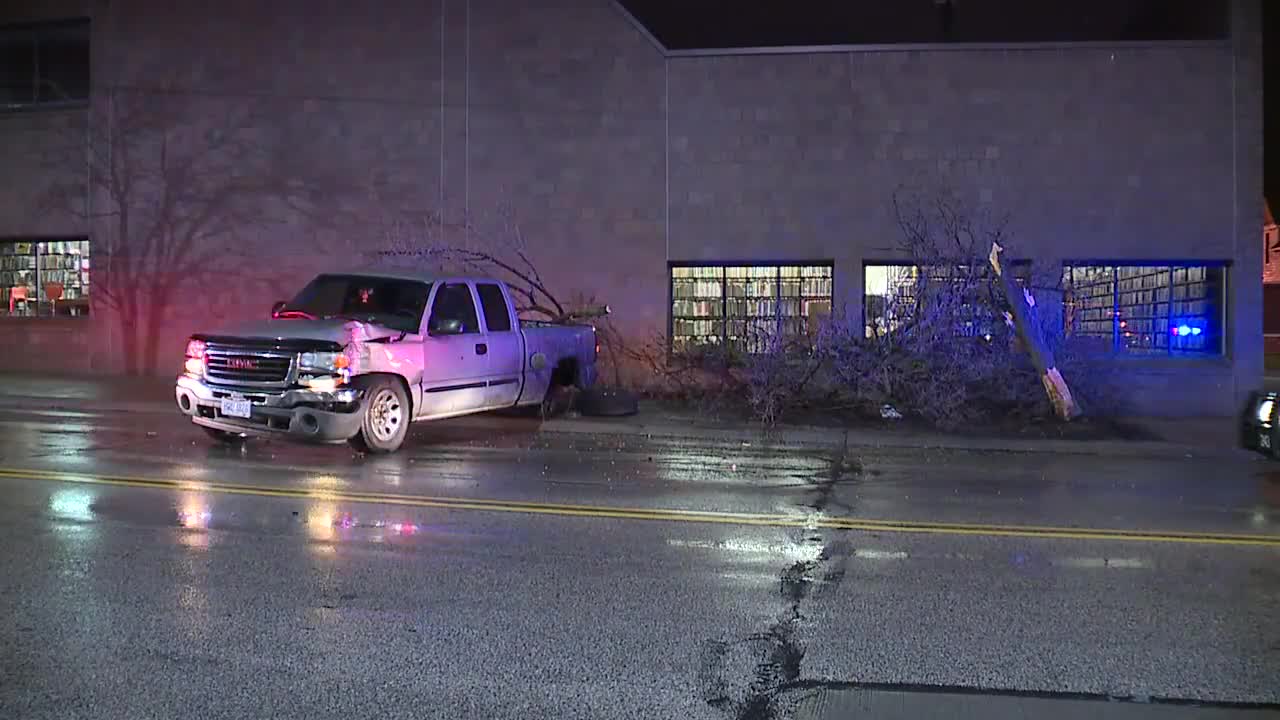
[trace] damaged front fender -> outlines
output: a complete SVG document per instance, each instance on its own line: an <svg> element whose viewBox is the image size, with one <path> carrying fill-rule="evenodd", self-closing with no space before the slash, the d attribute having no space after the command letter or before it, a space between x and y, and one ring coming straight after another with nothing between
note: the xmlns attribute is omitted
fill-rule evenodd
<svg viewBox="0 0 1280 720"><path fill-rule="evenodd" d="M424 337L416 333L408 333L372 323L350 321L345 325L344 352L348 360L348 379L378 374L387 374L397 376L403 380L409 390L414 409L421 407L424 366Z"/></svg>

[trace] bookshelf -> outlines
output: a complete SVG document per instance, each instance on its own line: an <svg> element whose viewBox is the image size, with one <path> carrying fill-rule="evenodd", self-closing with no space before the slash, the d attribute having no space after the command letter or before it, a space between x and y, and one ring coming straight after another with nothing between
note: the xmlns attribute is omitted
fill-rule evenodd
<svg viewBox="0 0 1280 720"><path fill-rule="evenodd" d="M671 268L671 343L673 351L680 352L700 347L725 345L738 352L757 353L766 349L768 340L780 332L787 337L800 336L815 329L820 318L831 313L834 270L830 264L800 265L758 264L712 265L676 265Z"/></svg>
<svg viewBox="0 0 1280 720"><path fill-rule="evenodd" d="M0 242L0 313L19 315L35 315L62 314L61 308L87 310L87 301L90 294L90 261L88 240L52 240ZM51 298L48 292L50 284L62 285L61 298Z"/></svg>
<svg viewBox="0 0 1280 720"><path fill-rule="evenodd" d="M1200 266L1137 265L1133 266L1078 266L1064 268L1065 308L1065 327L1074 334L1093 337L1110 343L1117 352L1143 354L1170 354L1183 353L1218 354L1222 353L1222 331L1225 270L1218 266Z"/></svg>

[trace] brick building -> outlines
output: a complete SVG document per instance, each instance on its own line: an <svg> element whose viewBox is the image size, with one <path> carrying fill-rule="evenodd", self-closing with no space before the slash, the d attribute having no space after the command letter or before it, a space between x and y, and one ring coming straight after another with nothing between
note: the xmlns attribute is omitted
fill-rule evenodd
<svg viewBox="0 0 1280 720"><path fill-rule="evenodd" d="M667 336L673 344L733 341L761 300L780 295L796 329L833 308L863 317L902 269L891 197L897 187L947 187L972 206L1007 215L1021 255L1061 271L1072 292L1071 330L1104 339L1131 380L1136 406L1151 412L1231 412L1262 375L1261 39L1258 0L1221 1L1222 26L1195 34L1136 39L1114 36L930 41L910 32L877 42L776 48L688 47L640 4L602 0L444 0L380 3L376 13L347 3L229 1L197 9L149 0L48 0L6 4L0 12L0 156L0 368L105 372L135 369L171 372L190 328L266 309L316 272L408 242L427 217L454 243L476 243L517 225L550 284L606 300L629 337ZM1061 306L1062 295L1049 292L1045 307Z"/></svg>

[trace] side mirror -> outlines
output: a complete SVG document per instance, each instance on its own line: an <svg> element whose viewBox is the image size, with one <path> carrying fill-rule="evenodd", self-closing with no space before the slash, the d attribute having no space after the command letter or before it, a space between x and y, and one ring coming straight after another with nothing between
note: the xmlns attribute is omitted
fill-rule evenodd
<svg viewBox="0 0 1280 720"><path fill-rule="evenodd" d="M278 316L280 312L284 310L287 305L287 301L277 301L272 305L271 310L271 315L273 318Z"/></svg>
<svg viewBox="0 0 1280 720"><path fill-rule="evenodd" d="M442 336L463 334L465 331L465 325L459 319L444 319L442 320L434 319L429 323L428 334Z"/></svg>

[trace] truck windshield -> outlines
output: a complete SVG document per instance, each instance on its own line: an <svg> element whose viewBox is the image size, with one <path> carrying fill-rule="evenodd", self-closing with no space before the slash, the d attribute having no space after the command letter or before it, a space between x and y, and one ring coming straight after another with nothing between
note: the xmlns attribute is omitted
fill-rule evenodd
<svg viewBox="0 0 1280 720"><path fill-rule="evenodd" d="M297 313L316 318L345 318L375 323L404 332L418 333L431 288L429 283L411 280L351 275L333 275L325 274L315 278L284 306L280 314Z"/></svg>

